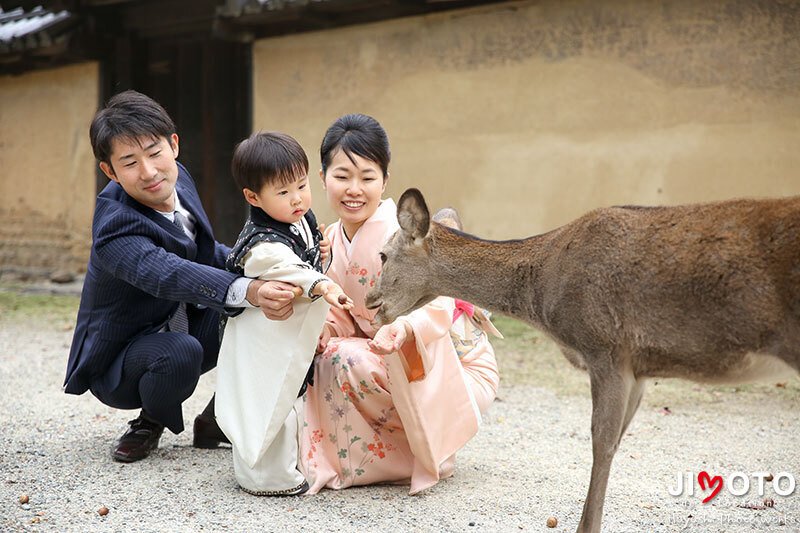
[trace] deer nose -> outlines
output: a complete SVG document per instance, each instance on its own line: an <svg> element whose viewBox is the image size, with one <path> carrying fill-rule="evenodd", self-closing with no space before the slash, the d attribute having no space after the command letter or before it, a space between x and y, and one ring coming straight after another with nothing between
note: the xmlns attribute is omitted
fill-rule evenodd
<svg viewBox="0 0 800 533"><path fill-rule="evenodd" d="M373 290L368 293L365 299L365 304L366 308L371 310L376 309L381 307L383 303L380 294Z"/></svg>

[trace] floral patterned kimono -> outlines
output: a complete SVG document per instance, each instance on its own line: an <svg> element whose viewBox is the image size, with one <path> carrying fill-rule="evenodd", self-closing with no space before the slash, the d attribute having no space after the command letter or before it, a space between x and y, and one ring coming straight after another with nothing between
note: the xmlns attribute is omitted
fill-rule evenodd
<svg viewBox="0 0 800 533"><path fill-rule="evenodd" d="M384 243L398 228L395 203L387 198L348 243L339 221L329 228L333 260L327 273L353 300L356 306L348 312L331 308L326 321L335 332L324 352L316 356L314 384L308 388L305 407L305 425L301 441L300 465L314 493L325 487L336 489L376 483L410 483L410 494L424 490L453 473L455 454L477 431L482 414L494 399L500 381L493 350L484 330L494 330L488 319L461 301L458 309L453 298L441 297L404 317L415 333L415 342L409 342L398 352L383 356L370 351L367 342L378 330L370 323L376 313L364 307L366 294L375 284L381 268L379 253Z"/></svg>

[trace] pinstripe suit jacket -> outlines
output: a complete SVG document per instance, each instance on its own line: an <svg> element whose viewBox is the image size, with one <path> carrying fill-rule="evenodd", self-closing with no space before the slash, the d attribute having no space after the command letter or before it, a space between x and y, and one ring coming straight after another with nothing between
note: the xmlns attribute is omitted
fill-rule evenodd
<svg viewBox="0 0 800 533"><path fill-rule="evenodd" d="M87 390L93 378L112 372L121 375L121 352L134 338L159 331L175 311L180 301L200 306L187 309L190 323L198 318L199 313L222 312L228 287L238 276L223 269L229 248L215 241L209 221L203 209L194 182L185 167L178 163L179 173L176 188L182 204L196 219L196 238L193 242L184 232L159 213L139 203L126 194L120 185L114 182L109 183L97 197L93 222L93 242L67 366L64 391L68 393L81 394Z"/></svg>

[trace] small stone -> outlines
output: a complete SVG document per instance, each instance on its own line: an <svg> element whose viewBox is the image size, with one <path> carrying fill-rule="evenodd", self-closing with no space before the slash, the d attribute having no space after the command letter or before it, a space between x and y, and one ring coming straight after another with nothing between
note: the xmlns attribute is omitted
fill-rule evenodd
<svg viewBox="0 0 800 533"><path fill-rule="evenodd" d="M554 528L558 525L558 521L557 518L551 516L547 519L546 524L548 528Z"/></svg>
<svg viewBox="0 0 800 533"><path fill-rule="evenodd" d="M109 513L109 509L105 506L102 506L102 507L97 510L99 511L97 511L100 516L105 516Z"/></svg>
<svg viewBox="0 0 800 533"><path fill-rule="evenodd" d="M41 522L41 518L37 516L31 519L30 523L35 524L39 523Z"/></svg>
<svg viewBox="0 0 800 533"><path fill-rule="evenodd" d="M75 275L73 272L66 270L55 270L50 276L50 281L62 284L71 282L75 280Z"/></svg>
<svg viewBox="0 0 800 533"><path fill-rule="evenodd" d="M770 473L763 479L768 482L772 482L774 478L774 476Z"/></svg>
<svg viewBox="0 0 800 533"><path fill-rule="evenodd" d="M342 294L338 296L338 302L343 305L346 303L347 303L347 296L343 294Z"/></svg>
<svg viewBox="0 0 800 533"><path fill-rule="evenodd" d="M19 497L19 503L25 505L23 504L28 504L29 500L29 496L26 494L24 494Z"/></svg>
<svg viewBox="0 0 800 533"><path fill-rule="evenodd" d="M467 524L470 526L475 526L475 522L473 521L472 521Z"/></svg>

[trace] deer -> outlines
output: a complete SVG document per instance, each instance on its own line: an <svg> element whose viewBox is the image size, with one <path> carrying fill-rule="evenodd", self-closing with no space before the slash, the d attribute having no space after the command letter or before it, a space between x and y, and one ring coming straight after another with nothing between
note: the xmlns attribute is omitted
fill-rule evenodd
<svg viewBox="0 0 800 533"><path fill-rule="evenodd" d="M377 309L376 322L386 324L444 294L529 323L553 339L571 364L588 372L590 378L592 465L588 489L577 532L599 533L611 464L619 443L640 404L647 380L655 378L678 378L714 384L785 378L800 373L800 197L777 199L742 199L676 206L621 206L596 209L552 231L523 239L498 241L485 240L432 220L421 191L408 188L399 199L397 216L400 228L381 249L382 274L367 298L367 307Z"/></svg>

